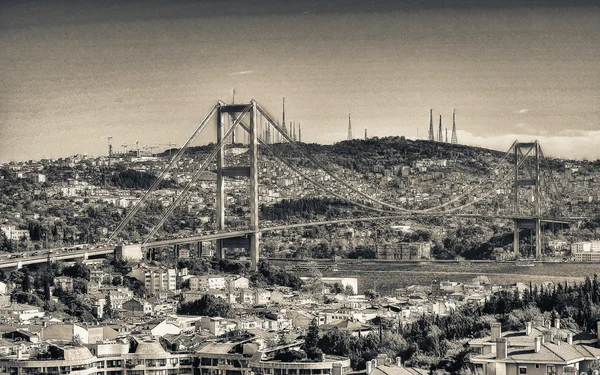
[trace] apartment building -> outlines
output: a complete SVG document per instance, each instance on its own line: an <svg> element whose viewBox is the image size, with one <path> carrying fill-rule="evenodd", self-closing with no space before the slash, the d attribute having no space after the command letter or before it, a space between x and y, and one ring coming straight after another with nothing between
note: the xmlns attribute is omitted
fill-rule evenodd
<svg viewBox="0 0 600 375"><path fill-rule="evenodd" d="M195 276L190 278L190 290L208 290L221 289L219 290L225 289L227 285L225 277L222 276L205 275L201 276Z"/></svg>
<svg viewBox="0 0 600 375"><path fill-rule="evenodd" d="M394 260L406 260L431 259L431 242L415 242L413 243L400 243L384 245L379 246L376 255L377 259Z"/></svg>
<svg viewBox="0 0 600 375"><path fill-rule="evenodd" d="M571 244L571 252L573 257L575 261L584 262L593 262L600 261L600 241L592 241L588 242L579 242Z"/></svg>
<svg viewBox="0 0 600 375"><path fill-rule="evenodd" d="M146 288L151 295L157 295L162 292L166 292L170 291L174 292L176 289L176 273L175 269L155 268L157 269L149 269L145 271L144 278L144 284Z"/></svg>

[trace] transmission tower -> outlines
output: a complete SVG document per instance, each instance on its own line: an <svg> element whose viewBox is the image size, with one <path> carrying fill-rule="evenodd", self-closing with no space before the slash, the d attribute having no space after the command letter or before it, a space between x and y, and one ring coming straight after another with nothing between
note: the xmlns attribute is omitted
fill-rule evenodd
<svg viewBox="0 0 600 375"><path fill-rule="evenodd" d="M455 117L455 111L453 108L453 122L452 131L451 142L452 144L456 144L458 143L457 140L456 128Z"/></svg>
<svg viewBox="0 0 600 375"><path fill-rule="evenodd" d="M434 132L432 116L432 109L430 109L430 118L429 135L429 141L433 141L435 140L434 136Z"/></svg>
<svg viewBox="0 0 600 375"><path fill-rule="evenodd" d="M352 132L351 121L350 112L349 110L348 121L348 127L347 140L351 140L353 139Z"/></svg>

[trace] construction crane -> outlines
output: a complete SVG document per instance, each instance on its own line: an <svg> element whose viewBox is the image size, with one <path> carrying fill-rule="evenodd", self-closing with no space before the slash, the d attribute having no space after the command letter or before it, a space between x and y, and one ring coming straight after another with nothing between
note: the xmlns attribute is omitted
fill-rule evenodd
<svg viewBox="0 0 600 375"><path fill-rule="evenodd" d="M171 142L167 142L169 143L158 144L157 146L165 146L169 147L168 152L169 150L169 157L171 157L172 149L173 147L177 147L175 146L177 145Z"/></svg>
<svg viewBox="0 0 600 375"><path fill-rule="evenodd" d="M145 146L147 147L145 148L150 150L150 154L153 155L153 153L154 155L153 150L159 147L157 146Z"/></svg>

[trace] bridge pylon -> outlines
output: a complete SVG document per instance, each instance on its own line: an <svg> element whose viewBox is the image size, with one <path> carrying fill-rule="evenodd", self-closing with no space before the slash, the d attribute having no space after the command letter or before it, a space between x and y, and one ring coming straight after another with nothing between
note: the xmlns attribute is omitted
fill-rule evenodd
<svg viewBox="0 0 600 375"><path fill-rule="evenodd" d="M541 204L540 181L540 162L541 150L539 142L537 141L523 143L515 142L513 147L514 151L514 185L513 198L515 218L514 221L514 241L513 245L515 256L520 255L520 229L529 229L535 231L535 254L538 260L541 256ZM520 206L521 200L519 193L523 187L529 186L533 186L534 211L532 215L525 215L528 217L522 217L523 210ZM533 159L534 163L533 167L523 162L528 158ZM522 170L526 169L527 174Z"/></svg>
<svg viewBox="0 0 600 375"><path fill-rule="evenodd" d="M259 215L258 156L258 134L259 130L257 125L258 115L256 102L252 100L250 104L249 143L249 166L226 167L224 151L226 142L222 142L225 132L223 114L234 115L242 114L247 108L249 104L234 104L228 105L220 102L216 110L217 128L217 144L221 144L217 154L217 163L216 226L217 231L225 231L225 185L226 177L237 177L244 176L249 178L250 184L250 227L253 232L246 237L217 239L215 248L216 256L220 259L224 257L225 248L236 247L249 249L251 265L251 270L256 270L259 259L260 248Z"/></svg>

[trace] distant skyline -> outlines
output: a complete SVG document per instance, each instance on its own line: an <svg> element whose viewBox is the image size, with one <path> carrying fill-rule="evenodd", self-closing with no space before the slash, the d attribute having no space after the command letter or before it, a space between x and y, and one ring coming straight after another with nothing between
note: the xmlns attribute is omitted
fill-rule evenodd
<svg viewBox="0 0 600 375"><path fill-rule="evenodd" d="M408 2L323 0L284 2L211 1L199 3L156 0L121 2L83 0L75 2L27 1L4 1L0 6L0 162L64 157L76 154L107 155L107 137L112 136L115 151L122 151L122 145L182 144L218 99L230 102L232 89L236 89L236 103L256 99L276 118L281 118L281 98L286 97L286 121L301 121L303 142L333 143L347 139L347 109L351 108L354 136L361 139L366 127L370 136L402 136L427 139L430 107L433 111L435 126L441 113L444 128L452 126L452 108L456 108L458 143L504 150L515 140L540 140L547 156L600 159L600 9L594 1L484 1L469 0ZM214 129L210 129L196 144L213 141Z"/></svg>

